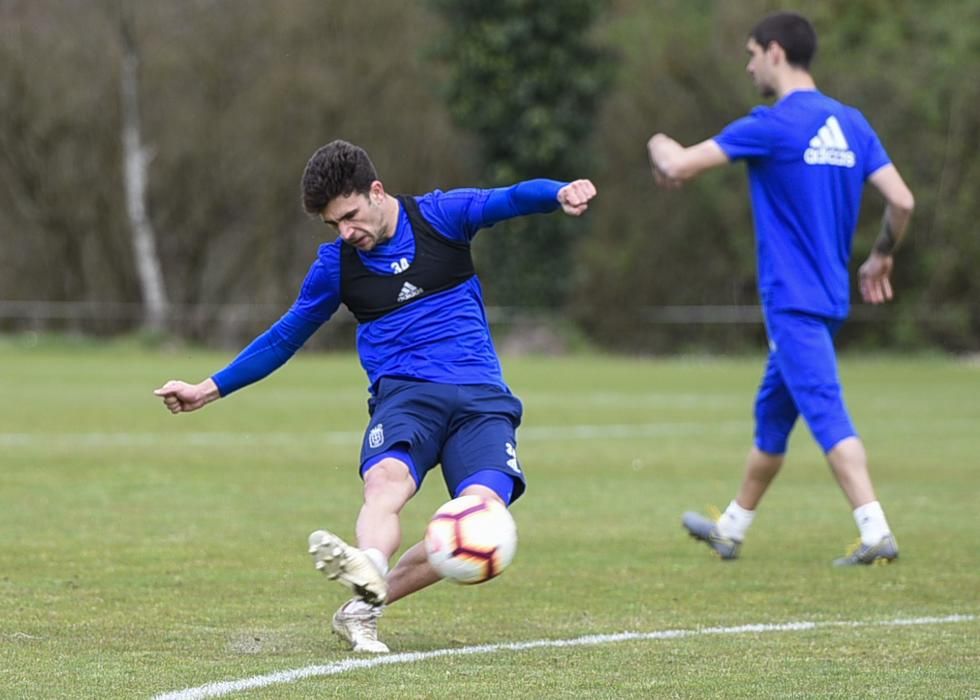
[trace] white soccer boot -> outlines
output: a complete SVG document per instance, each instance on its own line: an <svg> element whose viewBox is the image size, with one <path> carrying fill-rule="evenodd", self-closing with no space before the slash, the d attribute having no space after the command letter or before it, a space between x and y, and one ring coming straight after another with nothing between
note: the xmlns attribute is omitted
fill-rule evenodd
<svg viewBox="0 0 980 700"><path fill-rule="evenodd" d="M332 621L332 626L335 633L350 644L353 651L364 653L389 653L389 647L377 639L377 621L384 609L380 606L371 605L358 598L354 598L340 607L334 615Z"/></svg>
<svg viewBox="0 0 980 700"><path fill-rule="evenodd" d="M325 530L317 530L309 535L309 553L314 557L315 567L332 580L338 580L352 590L359 598L372 605L379 606L385 602L387 594L387 586L384 576L362 551L347 544L337 536Z"/></svg>

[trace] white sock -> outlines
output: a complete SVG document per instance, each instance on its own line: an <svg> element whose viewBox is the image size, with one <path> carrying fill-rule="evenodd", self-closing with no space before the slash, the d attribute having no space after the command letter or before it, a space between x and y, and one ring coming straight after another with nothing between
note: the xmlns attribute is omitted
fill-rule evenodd
<svg viewBox="0 0 980 700"><path fill-rule="evenodd" d="M369 548L362 551L371 561L377 568L383 576L386 576L389 570L388 561L381 551L375 548Z"/></svg>
<svg viewBox="0 0 980 700"><path fill-rule="evenodd" d="M884 537L890 533L890 529L879 501L874 501L854 509L853 514L859 530L862 543L868 547L878 543Z"/></svg>
<svg viewBox="0 0 980 700"><path fill-rule="evenodd" d="M742 541L755 516L755 511L747 510L738 505L735 500L732 500L719 520L717 526L720 534L724 537L730 538L737 541Z"/></svg>

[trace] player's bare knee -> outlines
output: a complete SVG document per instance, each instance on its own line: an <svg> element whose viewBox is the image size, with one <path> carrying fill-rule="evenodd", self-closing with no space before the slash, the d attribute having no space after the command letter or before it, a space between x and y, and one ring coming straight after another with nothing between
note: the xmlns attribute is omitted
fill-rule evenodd
<svg viewBox="0 0 980 700"><path fill-rule="evenodd" d="M364 494L365 502L390 501L396 501L399 507L415 494L416 487L414 480L407 466L397 459L389 458L381 461L371 467L364 475Z"/></svg>

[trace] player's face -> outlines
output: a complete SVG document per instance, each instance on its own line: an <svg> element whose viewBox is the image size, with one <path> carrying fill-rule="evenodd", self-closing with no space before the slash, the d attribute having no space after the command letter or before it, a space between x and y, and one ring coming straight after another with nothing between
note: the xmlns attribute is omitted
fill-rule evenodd
<svg viewBox="0 0 980 700"><path fill-rule="evenodd" d="M367 194L354 193L337 197L330 201L321 213L321 219L327 224L335 228L344 242L363 251L370 251L390 237L392 229L385 220L383 203L386 199L380 181L375 181Z"/></svg>
<svg viewBox="0 0 980 700"><path fill-rule="evenodd" d="M772 80L772 63L770 53L753 38L749 38L746 47L749 57L746 69L761 95L766 98L773 97L776 93Z"/></svg>

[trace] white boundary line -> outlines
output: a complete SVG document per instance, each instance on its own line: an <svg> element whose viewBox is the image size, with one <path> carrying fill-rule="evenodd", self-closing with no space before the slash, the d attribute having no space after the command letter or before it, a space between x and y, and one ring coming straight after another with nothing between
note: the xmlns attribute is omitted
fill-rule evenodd
<svg viewBox="0 0 980 700"><path fill-rule="evenodd" d="M351 671L389 665L414 663L436 658L535 649L601 645L632 641L671 639L711 635L727 635L809 630L833 627L891 627L968 622L976 620L976 615L956 615L937 617L904 618L881 621L837 621L817 622L803 621L778 624L751 624L729 627L716 627L638 632L584 636L570 639L526 641L440 649L425 652L400 653L366 658L351 658L325 665L316 665L236 680L213 682L200 686L156 695L153 700L195 700L223 696L247 690L288 683L308 678L335 675Z"/></svg>

